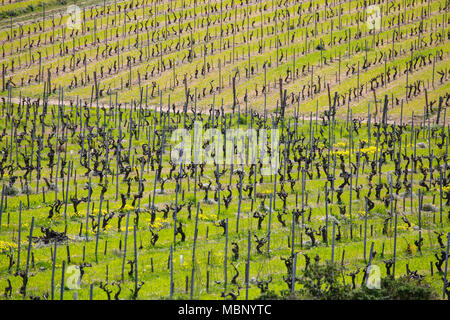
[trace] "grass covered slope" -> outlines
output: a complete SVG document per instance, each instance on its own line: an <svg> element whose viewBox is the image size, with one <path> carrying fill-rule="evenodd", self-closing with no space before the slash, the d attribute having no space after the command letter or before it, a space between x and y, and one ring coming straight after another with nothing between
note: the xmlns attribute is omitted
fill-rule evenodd
<svg viewBox="0 0 450 320"><path fill-rule="evenodd" d="M256 298L262 293L256 281L270 281L269 289L279 295L291 288L285 260L296 252L296 279L301 279L307 264L323 264L332 258L344 270L334 276L337 283L351 283L351 274L359 270L355 278L358 288L362 282L363 269L368 263L372 244L373 257L371 264L378 265L384 278L396 250L395 273L397 277L414 270L432 286L434 295L440 296L442 291L444 266L441 253L446 251L446 234L449 230L448 177L445 165L449 135L441 127L415 126L413 135L410 127L371 125L371 137L367 125L356 120L349 122L304 121L300 118L280 120L276 125L280 130L280 168L277 175L261 176L260 165L243 167L242 192L240 197L240 165L196 165L184 165L182 169L170 161L170 153L179 142L170 140L175 127L193 127L194 114L168 113L161 114L141 109L93 109L81 107L63 108L48 105L46 114L39 106L12 105L2 107L3 144L2 177L4 191L0 238L2 246L1 269L4 287L10 281L13 288L11 298L21 298L22 277L16 275L28 269L27 295L37 297L60 298L61 281L66 282L64 298L71 299L76 291L79 299L88 299L92 285L94 299L107 299L105 290L121 291L119 298L131 298L136 284L145 283L137 295L141 299L165 299L170 297L171 273L174 298L190 298L192 267L195 267L192 297L218 299L224 294L240 292L239 299L244 298L248 279L248 298ZM230 117L211 117L196 115L196 120L213 127L246 128L273 125L261 115L241 113ZM69 290L78 273L68 266L81 266L84 271L79 289ZM34 135L24 135L35 126L26 123L26 114L31 120L35 112L43 117L37 117ZM12 119L16 130L12 153L8 152ZM222 190L217 194L217 169ZM193 255L196 224L197 228L195 261ZM392 200L388 175L393 177ZM32 247L28 246L33 218ZM289 121L299 123L294 127L287 127ZM43 136L39 119L44 119ZM36 169L26 172L31 162ZM154 181L159 170L161 179ZM432 159L432 172L427 159Z"/></svg>
<svg viewBox="0 0 450 320"><path fill-rule="evenodd" d="M235 109L237 104L258 110L275 110L281 104L280 91L286 90L286 103L292 108L301 105L304 114L326 109L329 100L327 88L339 94L338 103L339 115L344 118L349 107L355 115L367 116L367 106L371 103L373 112L382 104L384 95L388 95L392 109L391 118L399 120L402 107L406 116L424 114L424 104L437 103L448 90L447 14L445 1L400 1L365 3L361 1L242 1L223 0L219 2L203 1L121 1L96 3L72 2L50 12L10 25L6 19L0 37L2 44L2 87L5 97L8 85L15 96L40 96L46 93L52 101L58 100L57 89L62 86L66 98L76 102L77 98L87 101L98 98L100 102L130 104L132 100L144 100L147 107L172 104L180 109L185 100L184 81L191 87L190 101L206 111L212 103L223 105L226 110ZM74 28L69 27L68 5L79 5L79 24ZM9 4L23 6L24 2Z"/></svg>
<svg viewBox="0 0 450 320"><path fill-rule="evenodd" d="M0 287L2 299L356 299L448 299L447 275L450 223L450 178L448 162L449 127L446 114L449 101L448 66L448 3L444 1L254 1L121 1L53 3L49 0L41 12L29 12L28 1L10 2L0 9L0 116ZM213 156L234 154L233 164L220 161L178 164L174 159L182 139ZM236 130L256 130L257 141L243 137L244 149L215 145ZM68 28L67 5L79 5L80 23L75 29ZM257 149L257 163L237 164L238 155L247 158ZM267 159L278 156L279 166L266 176ZM195 142L193 132L200 121L203 127L203 140ZM376 284L380 279L380 289L367 288L367 283ZM380 23L378 29L367 23L373 19ZM277 130L279 137L269 135Z"/></svg>

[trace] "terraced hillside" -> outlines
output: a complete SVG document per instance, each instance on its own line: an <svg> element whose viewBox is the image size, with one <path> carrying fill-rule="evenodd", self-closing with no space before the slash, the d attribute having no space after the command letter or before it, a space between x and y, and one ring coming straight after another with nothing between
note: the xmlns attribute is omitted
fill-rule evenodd
<svg viewBox="0 0 450 320"><path fill-rule="evenodd" d="M189 101L206 110L213 103L224 106L226 111L239 106L258 110L275 110L281 104L280 90L286 90L286 101L289 111L298 106L306 114L324 109L328 103L328 88L339 93L337 104L340 114L345 115L348 108L356 115L366 116L369 102L374 112L382 103L384 95L389 95L392 118L399 118L402 104L406 115L423 114L426 97L436 107L438 98L448 91L447 48L447 3L443 1L397 1L366 3L362 1L250 1L246 2L222 1L141 1L92 4L80 3L78 24L68 24L67 5L61 11L46 9L26 21L26 15L4 22L1 36L4 91L9 82L13 94L34 97L46 94L50 100L57 100L59 87L64 90L64 97L75 102L77 98L89 104L98 98L100 104L119 103L123 105L138 101L154 107L164 104L174 104L178 109L185 103L185 80L191 90ZM3 8L9 11L23 2L17 2Z"/></svg>

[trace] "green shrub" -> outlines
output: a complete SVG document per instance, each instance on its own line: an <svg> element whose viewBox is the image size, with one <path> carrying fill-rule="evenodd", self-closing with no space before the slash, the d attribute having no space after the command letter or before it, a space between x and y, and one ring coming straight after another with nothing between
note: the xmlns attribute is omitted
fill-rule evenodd
<svg viewBox="0 0 450 320"><path fill-rule="evenodd" d="M332 264L328 260L325 265L323 265L316 263L311 264L298 281L299 283L303 285L303 288L299 290L299 293L303 295L307 298L318 299L335 300L350 299L351 289L350 285L345 285L338 283L336 275L341 274L342 268L336 264Z"/></svg>
<svg viewBox="0 0 450 320"><path fill-rule="evenodd" d="M246 117L241 115L239 119L239 124L242 125L246 125L247 123L247 119Z"/></svg>
<svg viewBox="0 0 450 320"><path fill-rule="evenodd" d="M369 289L364 285L359 288L352 290L351 286L342 284L336 276L342 274L342 267L328 261L324 266L317 263L311 264L306 272L302 275L298 281L304 287L296 293L305 298L315 299L338 300L346 299L353 300L429 300L438 298L431 287L426 281L407 277L409 276L402 276L395 279L390 276L381 279L380 289Z"/></svg>
<svg viewBox="0 0 450 320"><path fill-rule="evenodd" d="M402 276L395 279L390 276L381 279L381 289L370 289L364 286L353 292L352 299L359 299L368 300L372 299L385 300L426 300L437 299L436 295L433 291L431 286L423 280L411 279L406 276Z"/></svg>
<svg viewBox="0 0 450 320"><path fill-rule="evenodd" d="M258 297L257 296L256 300L278 300L282 298L276 293L276 292L272 290L268 290L267 292L263 293Z"/></svg>
<svg viewBox="0 0 450 320"><path fill-rule="evenodd" d="M19 189L14 186L10 186L8 185L6 186L5 187L5 191L8 196L15 196L19 194Z"/></svg>

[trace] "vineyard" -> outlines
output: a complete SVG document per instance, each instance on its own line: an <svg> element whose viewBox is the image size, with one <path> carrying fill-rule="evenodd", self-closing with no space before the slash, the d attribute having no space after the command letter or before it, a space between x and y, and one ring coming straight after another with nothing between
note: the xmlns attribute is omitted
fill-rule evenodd
<svg viewBox="0 0 450 320"><path fill-rule="evenodd" d="M449 104L449 0L309 0L244 0L128 0L124 1L0 0L0 115L0 299L83 300L176 299L450 299L447 276L450 241L450 174L448 156L450 129L446 117Z"/></svg>

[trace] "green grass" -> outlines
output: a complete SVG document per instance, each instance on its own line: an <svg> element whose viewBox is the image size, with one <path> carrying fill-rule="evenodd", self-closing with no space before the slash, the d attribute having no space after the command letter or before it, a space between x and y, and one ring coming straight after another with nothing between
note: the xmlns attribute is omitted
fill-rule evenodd
<svg viewBox="0 0 450 320"><path fill-rule="evenodd" d="M273 281L269 288L278 292L288 288L281 278L286 274L284 264L280 257L289 257L288 238L291 234L292 215L288 214L284 216L287 227L283 228L276 218L276 213L283 209L281 200L277 197L274 210L272 214L270 254L257 254L253 234L261 237L267 234L269 218L264 219L261 230L257 230L257 220L251 215L251 200L243 194L239 232L236 232L236 213L238 209L238 190L235 186L239 179L237 175L232 176L233 201L226 210L221 199L220 214L216 205L202 203L204 192L197 189L197 199L201 204L203 215L198 224L195 289L194 297L204 299L219 299L223 289L224 273L223 264L225 240L221 228L214 226L214 221L229 218L228 262L232 259L231 242L238 242L240 256L237 262L240 274L237 280L241 287L245 288L244 280L248 232L252 233L250 278L265 279L272 275ZM195 224L195 204L192 208L192 220L187 219L187 208L182 209L178 216L184 227L187 241L173 243L173 221L169 212L167 224L159 233L159 239L154 247L150 244L151 234L149 230L150 214L145 208L153 191L154 172L144 167L144 194L140 204L144 211L140 214L137 235L138 256L139 281L145 282L138 299L165 299L169 297L170 271L167 267L170 246L174 244L174 298L187 298L190 294L185 292L186 276L191 277L193 239ZM118 249L120 240L124 249L125 219L122 220L122 230L117 232L117 217L113 218L106 229L99 232L98 262L95 262L96 233L89 227L89 241L84 241L86 204L79 205L77 215L70 201L67 207L67 232L69 239L71 265L82 263L83 251L85 246L85 261L91 263L92 267L86 267L81 288L78 292L80 300L89 298L89 285L94 283L94 299L105 299L106 295L97 285L105 281L107 267L109 282L120 281L123 255ZM397 204L398 225L396 274L404 274L406 265L424 275L438 294L442 285L441 274L430 275L430 262L435 260L433 255L439 251L434 231L449 232L448 208L444 206L442 224L438 211L435 215L422 211L422 236L425 240L421 255L413 244L418 238L418 197L420 173L415 173L414 180L413 212L410 208L410 198L406 198L405 208L400 200ZM20 269L25 269L27 240L32 216L36 218L33 236L41 236L40 227L46 226L62 233L66 225L63 206L60 214L51 219L47 218L49 208L44 204L42 193L33 193L29 197L29 209L26 195L21 194L7 199L7 207L2 217L1 241L17 243L19 205L22 201L22 244ZM347 208L346 216L340 216L335 194L333 203L328 205L328 213L340 221L342 240L336 242L335 260L340 262L345 249L344 265L348 272L364 267L363 247L364 231L364 199L367 189L363 187L360 200L353 191L351 217L348 211L349 191L347 186L341 199ZM394 225L390 226L387 236L382 234L383 222L389 211L380 201L375 201L376 206L368 218L367 257L372 241L377 254L372 263L379 265L384 275L383 261L393 257ZM50 282L52 271L49 246L33 246L35 266L29 270L34 275L29 280L27 293L36 296L51 292ZM318 179L314 170L312 181L308 179L304 189L309 201L306 207L312 210L310 226L316 229L324 224L325 211L324 188L325 180L323 171ZM320 236L315 237L320 241L317 247L309 248L306 243L300 246L300 233L304 242L308 239L299 224L295 226L295 250L298 254L297 271L300 276L305 262L301 254L306 252L312 259L317 253L322 261L331 259L331 232L332 224L329 219L329 244L322 243ZM76 172L78 198L88 196L83 187L88 181L79 162L80 147L75 142L80 133L76 133L74 137L68 136L67 161L73 161L75 171L70 179L69 196L75 195L74 176ZM18 289L21 284L21 278L14 275L17 265L8 273L8 258L2 253L0 274L4 280L10 279L14 290L13 298L21 299ZM109 188L105 195L102 210L116 211L120 206L120 199L115 199L116 176L108 175ZM348 151L348 136L345 123L337 122L334 130L335 150ZM142 145L148 142L146 129L142 126L140 140L132 139L131 160L140 173L140 166L136 161L142 154ZM166 194L156 194L155 204L160 208L175 201L175 181L170 179L165 185ZM55 297L59 299L62 260L68 261L65 244L60 244L58 248L55 278ZM295 208L296 192L301 207L301 179L291 192L287 183L284 188L289 194L287 201L287 212ZM178 204L194 199L193 180L184 178L180 189L184 192L184 202L178 194ZM131 209L126 261L134 259L133 226L134 210ZM130 289L134 288L134 279L128 276L129 265L125 264L125 275L120 298L130 298ZM274 177L264 177L263 183L257 183L257 192L272 193ZM98 211L100 190L98 177L92 176L93 191L92 202ZM424 193L424 203L431 203L436 195L435 204L439 207L439 187ZM361 140L368 140L366 127L364 123L359 135L353 134L355 146ZM164 154L162 177L169 174L169 147ZM366 186L369 167L366 163L364 171L360 172L358 184ZM308 120L297 128L299 135L309 135L309 124ZM388 156L388 161L383 167L382 181L386 183L386 173L394 168ZM259 288L252 282L249 289L249 299L259 296ZM207 182L207 177L213 178L214 167L207 166L202 181ZM46 190L45 194L46 204L53 203L55 192ZM24 142L19 148L19 163L23 162L20 152L29 151L31 146ZM119 134L112 118L107 124L115 138ZM119 176L119 193L127 193L127 186ZM154 113L144 113L144 117L155 127ZM432 138L432 151L436 155L442 155L442 151L433 142L436 138ZM32 190L36 189L37 180L34 172L29 185ZM62 179L58 178L58 199L62 200ZM408 229L401 219L402 214L415 226ZM428 142L425 129L419 136L418 142ZM138 192L138 183L134 182L131 187L131 196ZM66 107L65 111L73 121L76 112ZM233 267L228 264L228 282L234 275ZM221 180L222 185L228 185L230 175L226 174ZM91 109L91 125L95 127L95 109ZM47 148L43 149L41 161L47 163ZM429 150L417 148L417 155L427 155ZM115 157L110 153L111 169L115 171ZM209 292L206 292L206 274L210 273ZM72 291L67 289L64 295L66 299L72 299ZM411 244L414 254L406 253L407 243ZM406 148L406 154L410 155L414 148L409 144ZM9 122L5 116L3 124L9 133ZM324 136L328 137L327 128L318 123L318 128L324 129ZM293 165L292 176L296 179L297 165ZM47 167L41 175L48 177L50 173ZM77 236L83 222L82 238ZM51 123L51 115L47 114L46 124ZM336 176L336 186L344 180ZM8 174L3 177L3 183L8 183ZM410 142L410 132L408 128L405 134ZM254 202L254 210L259 206L260 200ZM122 121L122 133L128 129ZM184 264L180 265L180 255L184 256ZM138 119L138 112L133 112L133 119ZM123 152L127 153L128 147L125 141ZM24 172L15 170L13 174L18 175ZM354 234L350 240L350 225ZM246 296L242 288L240 299ZM371 146L375 146L375 140L372 136ZM150 272L152 258L154 272ZM15 114L24 114L23 108ZM237 287L228 283L228 289ZM25 124L23 117L19 129ZM336 173L340 173L337 160ZM107 240L107 251L105 256L104 249ZM162 213L157 213L157 218L162 218ZM384 256L380 255L384 244ZM341 126L345 134L340 135ZM352 159L353 163L356 157L353 152ZM276 189L280 191L279 181ZM55 143L55 137L49 141ZM40 187L44 185L41 178ZM374 182L379 180L375 175ZM373 225L373 236L370 230ZM358 283L362 280L359 274Z"/></svg>

